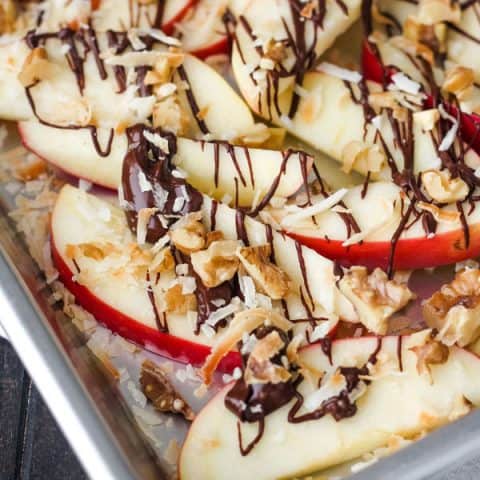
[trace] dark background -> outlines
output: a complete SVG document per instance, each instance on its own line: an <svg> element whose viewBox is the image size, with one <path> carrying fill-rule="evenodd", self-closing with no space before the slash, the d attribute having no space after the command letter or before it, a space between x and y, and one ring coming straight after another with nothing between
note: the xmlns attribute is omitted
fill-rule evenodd
<svg viewBox="0 0 480 480"><path fill-rule="evenodd" d="M7 341L0 337L0 480L87 480L86 476L63 436L17 357Z"/></svg>

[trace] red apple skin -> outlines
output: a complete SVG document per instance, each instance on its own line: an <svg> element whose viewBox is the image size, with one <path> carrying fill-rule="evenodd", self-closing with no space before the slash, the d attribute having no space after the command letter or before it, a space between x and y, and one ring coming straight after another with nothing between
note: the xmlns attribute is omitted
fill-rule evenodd
<svg viewBox="0 0 480 480"><path fill-rule="evenodd" d="M227 34L215 42L209 45L201 47L189 52L193 55L202 60L204 60L209 57L213 55L228 54L230 51L230 42Z"/></svg>
<svg viewBox="0 0 480 480"><path fill-rule="evenodd" d="M176 22L177 23L183 19L192 7L193 7L197 4L199 0L189 0L182 9L180 9L174 17L164 24L162 25L162 29L166 35L172 35L174 32Z"/></svg>
<svg viewBox="0 0 480 480"><path fill-rule="evenodd" d="M59 278L75 297L77 303L113 332L117 333L123 337L143 346L152 352L185 364L189 363L195 366L202 366L210 352L210 347L192 342L164 333L140 323L128 316L116 310L95 296L85 287L75 282L72 278L73 274L57 250L52 234L51 236L51 248L53 261L59 273ZM241 367L241 358L239 352L230 352L221 361L218 368L220 372L231 373L237 367Z"/></svg>
<svg viewBox="0 0 480 480"><path fill-rule="evenodd" d="M393 265L394 269L420 269L452 264L471 258L475 258L480 255L480 224L474 224L469 228L470 238L469 247L465 249L464 233L461 229L436 235L432 238L415 238L399 240L396 247ZM343 241L312 237L296 234L292 232L286 232L290 236L326 257L336 261L344 266L363 265L370 269L377 268L388 269L391 246L389 241L382 242L378 241L366 242L346 247L342 245Z"/></svg>
<svg viewBox="0 0 480 480"><path fill-rule="evenodd" d="M363 73L366 79L382 84L385 81L389 81L390 77L395 73L395 69L391 67L384 67L367 41L364 41L362 51L362 67ZM461 122L460 132L463 139L467 144L471 144L475 151L480 155L480 116L476 114L469 114L460 112ZM446 109L453 117L457 118L459 114L458 109L453 105L447 105ZM423 105L427 108L431 108L434 106L432 95L428 95Z"/></svg>

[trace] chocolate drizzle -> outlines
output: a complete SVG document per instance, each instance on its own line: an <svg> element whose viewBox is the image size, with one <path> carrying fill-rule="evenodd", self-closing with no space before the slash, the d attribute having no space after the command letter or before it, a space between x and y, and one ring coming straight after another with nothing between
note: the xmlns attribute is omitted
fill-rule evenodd
<svg viewBox="0 0 480 480"><path fill-rule="evenodd" d="M137 125L127 129L128 149L123 165L122 176L122 184L124 197L130 207L125 212L130 229L136 234L139 209L157 207L159 215L170 216L169 220L155 215L151 217L147 227L147 241L153 243L168 232L168 225L173 219L186 214L200 210L203 202L203 196L183 179L172 175L172 169L171 158L176 154L176 138L173 134L159 130L153 131L142 125ZM146 140L144 135L145 131L159 134L168 140L169 151L166 153ZM140 185L140 178L143 174L152 187L147 191ZM179 203L177 198L183 198L183 203Z"/></svg>

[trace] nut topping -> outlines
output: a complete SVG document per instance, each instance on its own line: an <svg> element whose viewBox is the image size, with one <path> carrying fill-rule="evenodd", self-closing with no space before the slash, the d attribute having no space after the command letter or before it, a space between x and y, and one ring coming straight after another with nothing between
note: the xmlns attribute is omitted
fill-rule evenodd
<svg viewBox="0 0 480 480"><path fill-rule="evenodd" d="M18 75L18 78L23 87L27 87L31 86L37 82L46 78L47 78L50 72L50 64L48 60L48 56L44 47L37 47L32 50L26 58L22 67L22 69Z"/></svg>
<svg viewBox="0 0 480 480"><path fill-rule="evenodd" d="M370 275L365 267L352 267L339 282L340 289L353 304L357 311L361 322L369 331L384 335L387 331L388 323L387 321L390 316L404 307L415 296L408 287L405 281L397 277L391 280L389 280L385 272L377 268Z"/></svg>
<svg viewBox="0 0 480 480"><path fill-rule="evenodd" d="M423 315L428 326L435 329L439 332L436 338L448 346L458 343L461 347L468 345L480 337L480 270L476 269L459 271L452 282L443 286L427 300L423 304L422 309Z"/></svg>
<svg viewBox="0 0 480 480"><path fill-rule="evenodd" d="M440 114L438 109L430 109L422 111L413 113L414 122L419 124L424 132L431 131L440 118Z"/></svg>
<svg viewBox="0 0 480 480"><path fill-rule="evenodd" d="M422 182L425 189L432 199L440 203L452 203L464 200L468 194L469 188L467 184L460 177L452 178L451 174L449 170L427 170L422 173Z"/></svg>
<svg viewBox="0 0 480 480"><path fill-rule="evenodd" d="M160 127L177 135L185 135L190 125L190 118L183 107L178 100L177 95L171 95L156 103L153 107L152 115L153 117L153 127L155 128Z"/></svg>
<svg viewBox="0 0 480 480"><path fill-rule="evenodd" d="M169 233L171 241L179 251L188 255L203 249L206 241L206 231L204 226L199 220L188 220L176 228L173 228Z"/></svg>
<svg viewBox="0 0 480 480"><path fill-rule="evenodd" d="M275 384L280 383L284 383L290 379L291 375L286 368L273 363L269 360L276 355L284 345L284 343L277 331L273 331L258 341L249 356L245 370L244 379L247 384L266 383L270 383Z"/></svg>
<svg viewBox="0 0 480 480"><path fill-rule="evenodd" d="M274 300L278 300L283 298L289 293L289 279L286 274L269 260L271 250L269 245L263 245L252 247L242 247L237 251L237 255L246 271L252 278L258 291L267 295Z"/></svg>
<svg viewBox="0 0 480 480"><path fill-rule="evenodd" d="M183 415L187 420L192 421L195 415L191 408L182 396L176 392L168 379L167 375L153 362L146 360L142 365L140 379L143 392L148 399L152 402L155 409L160 412L169 412Z"/></svg>
<svg viewBox="0 0 480 480"><path fill-rule="evenodd" d="M195 271L201 279L203 284L209 288L215 287L233 278L237 271L239 266L239 261L235 254L238 247L238 241L228 240L214 242L205 250L192 253L191 258L192 265Z"/></svg>
<svg viewBox="0 0 480 480"><path fill-rule="evenodd" d="M15 4L13 0L3 0L0 5L0 33L11 33L15 31L16 9Z"/></svg>

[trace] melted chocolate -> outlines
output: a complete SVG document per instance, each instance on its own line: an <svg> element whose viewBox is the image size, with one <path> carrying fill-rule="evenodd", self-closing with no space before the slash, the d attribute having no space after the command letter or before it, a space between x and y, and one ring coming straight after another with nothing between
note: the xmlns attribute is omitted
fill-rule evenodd
<svg viewBox="0 0 480 480"><path fill-rule="evenodd" d="M130 229L136 233L138 213L143 208L158 207L158 214L177 217L200 210L203 200L202 195L182 178L172 176L171 158L176 154L176 138L172 133L157 131L159 134L168 139L169 149L168 154L148 142L144 135L145 131L152 131L143 125L137 125L127 129L128 145L128 150L123 164L122 177L123 194L130 207L125 212ZM153 243L163 236L168 230L168 222L164 225L157 215L153 215L150 219L147 229L147 241ZM139 179L143 174L152 186L151 190L143 191ZM183 198L183 203L179 205L176 198Z"/></svg>

